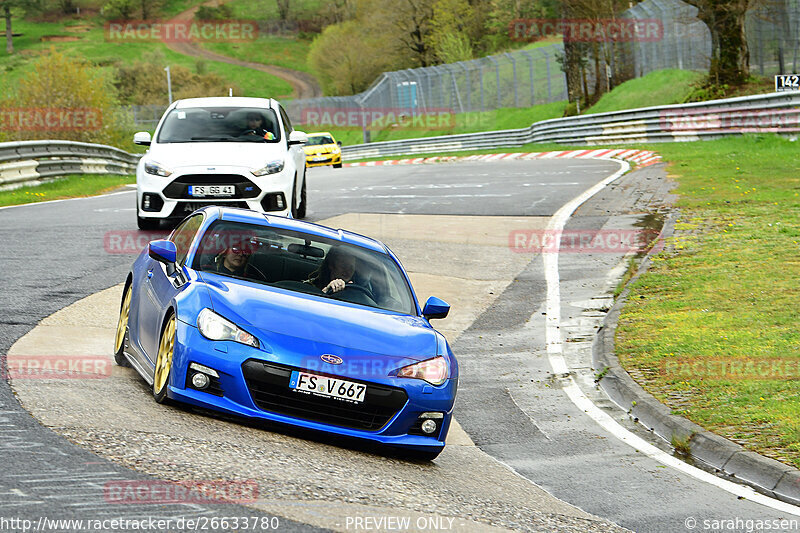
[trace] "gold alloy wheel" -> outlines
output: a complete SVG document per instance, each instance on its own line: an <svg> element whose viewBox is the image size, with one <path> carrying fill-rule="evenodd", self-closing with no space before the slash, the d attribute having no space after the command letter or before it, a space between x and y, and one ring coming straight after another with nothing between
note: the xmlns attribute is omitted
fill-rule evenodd
<svg viewBox="0 0 800 533"><path fill-rule="evenodd" d="M154 394L161 394L166 386L171 368L175 340L176 320L174 315L172 315L164 329L159 346L155 367L154 378Z"/></svg>
<svg viewBox="0 0 800 533"><path fill-rule="evenodd" d="M121 354L122 349L127 328L130 308L131 296L132 291L129 285L125 293L120 312L115 339L115 354Z"/></svg>

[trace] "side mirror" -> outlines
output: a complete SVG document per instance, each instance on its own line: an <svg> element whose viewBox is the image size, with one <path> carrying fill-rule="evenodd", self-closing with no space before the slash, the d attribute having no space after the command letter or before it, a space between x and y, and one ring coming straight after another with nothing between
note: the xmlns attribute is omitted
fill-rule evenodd
<svg viewBox="0 0 800 533"><path fill-rule="evenodd" d="M175 265L177 254L176 244L168 240L156 240L150 242L148 248L149 256L157 261L170 265Z"/></svg>
<svg viewBox="0 0 800 533"><path fill-rule="evenodd" d="M337 141L336 145L337 144L340 148L342 146L342 142L341 141Z"/></svg>
<svg viewBox="0 0 800 533"><path fill-rule="evenodd" d="M423 309L423 315L427 320L436 319L442 319L447 317L450 307L446 302L436 297L432 296L427 300Z"/></svg>
<svg viewBox="0 0 800 533"><path fill-rule="evenodd" d="M137 132L134 135L133 143L138 145L151 146L151 136L149 132Z"/></svg>
<svg viewBox="0 0 800 533"><path fill-rule="evenodd" d="M308 138L305 132L300 131L296 130L289 134L288 145L300 144L304 144L307 142Z"/></svg>

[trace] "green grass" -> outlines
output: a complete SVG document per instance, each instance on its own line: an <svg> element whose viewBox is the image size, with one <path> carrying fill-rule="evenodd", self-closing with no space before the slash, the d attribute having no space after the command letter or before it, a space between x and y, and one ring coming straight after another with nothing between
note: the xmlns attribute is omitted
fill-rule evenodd
<svg viewBox="0 0 800 533"><path fill-rule="evenodd" d="M276 0L234 0L225 3L232 7L235 18L251 19L273 21L279 20L278 8ZM293 20L298 20L311 19L320 15L322 9L326 9L322 0L292 0L289 12L289 18Z"/></svg>
<svg viewBox="0 0 800 533"><path fill-rule="evenodd" d="M49 24L18 21L14 25L15 31L22 31L25 36L14 39L15 55L6 54L4 47L0 53L0 70L3 74L0 86L7 90L15 85L16 81L27 74L35 57L46 52L51 45L59 50L74 54L101 65L110 66L119 61L124 63L142 59L147 53L160 50L171 65L180 65L197 72L198 59L173 52L162 43L152 42L106 42L102 26L94 26L90 32L72 34L63 30L65 23ZM269 97L283 97L292 94L292 87L281 79L266 73L221 62L202 60L208 70L239 86L244 96ZM65 42L41 42L42 35L71 35L79 38L75 41ZM219 95L227 95L227 87L220 87ZM167 103L165 88L164 106Z"/></svg>
<svg viewBox="0 0 800 533"><path fill-rule="evenodd" d="M585 114L599 113L654 106L681 103L688 96L692 89L692 85L702 80L705 74L699 72L673 69L666 69L652 72L640 78L632 79L621 84L602 96L597 103L589 108Z"/></svg>
<svg viewBox="0 0 800 533"><path fill-rule="evenodd" d="M272 35L264 35L253 41L241 42L209 42L202 45L206 49L224 55L258 63L281 66L289 69L303 71L313 74L313 70L307 63L307 57L311 41L306 39L283 37Z"/></svg>
<svg viewBox="0 0 800 533"><path fill-rule="evenodd" d="M71 175L54 181L47 182L37 186L30 186L8 191L0 191L0 206L16 205L60 199L95 195L119 188L126 184L135 182L135 176L97 175Z"/></svg>
<svg viewBox="0 0 800 533"><path fill-rule="evenodd" d="M798 467L800 460L800 332L797 328L800 268L800 158L797 143L770 136L751 136L706 142L666 144L655 147L671 165L669 170L677 180L681 214L676 233L645 275L633 284L617 330L616 351L623 365L637 376L641 385L678 413L713 431L756 451ZM721 372L720 364L767 364L766 376L752 371ZM771 370L773 363L780 366L780 371Z"/></svg>

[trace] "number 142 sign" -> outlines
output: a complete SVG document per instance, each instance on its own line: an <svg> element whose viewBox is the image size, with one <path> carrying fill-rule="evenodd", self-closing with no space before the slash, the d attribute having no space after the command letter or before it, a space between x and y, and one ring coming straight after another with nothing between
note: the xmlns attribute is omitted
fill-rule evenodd
<svg viewBox="0 0 800 533"><path fill-rule="evenodd" d="M796 74L780 74L775 76L775 92L792 91L800 91L800 75Z"/></svg>

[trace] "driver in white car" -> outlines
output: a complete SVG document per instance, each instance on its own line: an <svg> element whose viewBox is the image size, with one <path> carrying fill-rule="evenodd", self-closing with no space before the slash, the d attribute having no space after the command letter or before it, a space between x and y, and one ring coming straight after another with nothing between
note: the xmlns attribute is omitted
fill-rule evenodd
<svg viewBox="0 0 800 533"><path fill-rule="evenodd" d="M268 140L273 140L275 137L273 133L265 129L263 116L254 112L249 112L247 115L247 125L245 130L241 135L253 135L261 137Z"/></svg>

